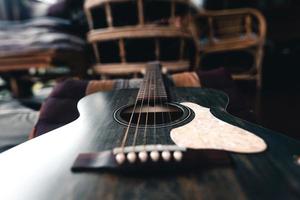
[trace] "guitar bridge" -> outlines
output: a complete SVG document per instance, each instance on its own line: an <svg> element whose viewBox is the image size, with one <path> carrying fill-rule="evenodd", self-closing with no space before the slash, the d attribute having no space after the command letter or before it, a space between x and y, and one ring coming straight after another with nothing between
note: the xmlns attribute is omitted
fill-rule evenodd
<svg viewBox="0 0 300 200"><path fill-rule="evenodd" d="M111 151L110 150L106 151L89 153L83 153L79 154L72 167L73 172L84 171L119 171L126 172L149 171L172 171L182 169L212 165L217 166L224 165L228 165L230 162L227 152L218 150L202 149L204 150L196 150L188 149L174 145L142 145L140 146L132 146L116 148Z"/></svg>

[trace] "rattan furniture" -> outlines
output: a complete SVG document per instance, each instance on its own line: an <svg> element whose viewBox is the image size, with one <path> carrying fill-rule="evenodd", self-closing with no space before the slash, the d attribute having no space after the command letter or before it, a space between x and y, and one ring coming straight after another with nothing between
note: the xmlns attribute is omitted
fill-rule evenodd
<svg viewBox="0 0 300 200"><path fill-rule="evenodd" d="M103 77L125 75L132 74L136 75L142 72L147 62L157 60L161 61L164 70L171 72L188 70L194 67L197 54L192 35L188 28L188 23L192 12L196 9L192 7L188 0L159 0L155 1L151 0L86 0L84 6L85 11L88 21L90 30L87 36L89 43L92 44L96 59L96 63L93 68L95 72Z"/></svg>
<svg viewBox="0 0 300 200"><path fill-rule="evenodd" d="M256 80L257 88L261 88L262 84L262 65L263 51L266 34L266 24L264 16L257 10L246 8L244 9L236 9L216 11L202 11L195 17L197 37L202 39L198 39L199 54L201 57L200 62L204 55L218 52L239 51L246 51L252 54L254 59L253 66L251 69L241 73L232 73L234 80ZM201 67L201 62L200 63L200 69Z"/></svg>

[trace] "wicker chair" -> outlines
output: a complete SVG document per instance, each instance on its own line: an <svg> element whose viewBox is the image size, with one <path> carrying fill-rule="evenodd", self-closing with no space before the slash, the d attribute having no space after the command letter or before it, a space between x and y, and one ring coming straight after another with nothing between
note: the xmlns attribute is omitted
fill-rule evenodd
<svg viewBox="0 0 300 200"><path fill-rule="evenodd" d="M194 31L198 38L198 47L199 55L201 56L200 61L203 56L211 53L233 51L239 51L244 50L252 54L254 58L254 64L251 69L241 73L232 73L234 80L256 80L257 88L261 88L262 84L262 66L263 50L266 34L266 24L264 16L258 11L254 9L244 8L246 9L237 9L217 11L203 11L197 15L195 20L196 24ZM201 61L200 63L200 69L201 67Z"/></svg>
<svg viewBox="0 0 300 200"><path fill-rule="evenodd" d="M131 74L136 75L142 72L147 62L157 60L161 61L164 70L171 72L190 70L194 64L197 54L193 37L188 28L188 21L192 12L196 9L192 7L188 0L159 0L155 1L147 0L86 0L84 7L88 21L90 30L88 34L88 41L92 44L96 59L96 64L93 68L95 73L103 75L101 77L126 75Z"/></svg>

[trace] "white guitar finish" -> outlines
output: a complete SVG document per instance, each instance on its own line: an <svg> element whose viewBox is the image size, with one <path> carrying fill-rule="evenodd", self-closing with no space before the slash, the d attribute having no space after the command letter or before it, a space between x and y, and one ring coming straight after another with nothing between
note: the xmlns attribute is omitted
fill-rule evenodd
<svg viewBox="0 0 300 200"><path fill-rule="evenodd" d="M174 143L179 146L188 148L197 149L209 149L224 150L233 152L244 153L256 153L264 151L268 147L264 141L264 140L250 132L222 121L211 114L209 108L203 107L197 104L189 102L184 102L182 104L192 109L195 114L195 118L189 123L183 126L171 130L171 137Z"/></svg>

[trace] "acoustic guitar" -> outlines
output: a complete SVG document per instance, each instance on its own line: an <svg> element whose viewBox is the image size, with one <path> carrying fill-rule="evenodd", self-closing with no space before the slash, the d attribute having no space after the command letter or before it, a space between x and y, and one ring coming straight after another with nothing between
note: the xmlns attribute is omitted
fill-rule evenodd
<svg viewBox="0 0 300 200"><path fill-rule="evenodd" d="M159 63L149 63L140 90L128 89L96 93L83 98L77 105L81 116L71 123L20 145L5 152L0 155L0 198L4 200L17 199L23 200L84 199L187 199L300 199L300 168L299 164L300 146L299 142L280 134L237 118L226 112L228 97L223 93L215 90L194 88L171 88L161 73Z"/></svg>

